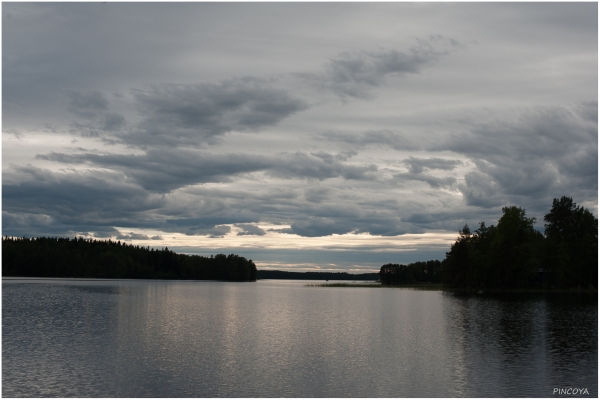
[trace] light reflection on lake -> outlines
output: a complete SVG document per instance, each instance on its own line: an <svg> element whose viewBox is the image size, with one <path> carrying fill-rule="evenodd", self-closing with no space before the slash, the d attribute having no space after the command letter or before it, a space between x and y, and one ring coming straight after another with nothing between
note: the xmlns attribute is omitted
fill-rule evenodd
<svg viewBox="0 0 600 400"><path fill-rule="evenodd" d="M307 281L261 281L254 283L73 280L3 280L3 331L2 387L4 397L443 397L550 397L554 388L587 388L591 397L597 397L598 355L597 296L581 295L459 296L441 292L378 288L306 287Z"/></svg>

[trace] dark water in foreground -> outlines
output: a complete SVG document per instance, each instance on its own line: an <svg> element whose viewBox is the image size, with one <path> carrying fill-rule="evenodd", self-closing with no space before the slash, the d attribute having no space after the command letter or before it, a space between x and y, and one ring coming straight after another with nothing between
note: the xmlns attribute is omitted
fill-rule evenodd
<svg viewBox="0 0 600 400"><path fill-rule="evenodd" d="M340 288L306 287L307 281L261 281L254 283L136 281L3 280L2 291L2 396L51 397L340 397L552 397L554 388L586 388L592 397L598 396L598 311L596 295L488 297L484 295L462 297L441 292L382 288Z"/></svg>

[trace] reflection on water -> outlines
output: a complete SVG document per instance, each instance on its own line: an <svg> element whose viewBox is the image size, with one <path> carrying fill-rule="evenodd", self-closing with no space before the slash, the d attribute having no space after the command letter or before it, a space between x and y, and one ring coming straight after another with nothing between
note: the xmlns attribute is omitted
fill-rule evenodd
<svg viewBox="0 0 600 400"><path fill-rule="evenodd" d="M447 323L460 348L461 359L465 374L465 396L473 396L547 397L553 395L547 388L587 387L590 394L597 394L598 347L597 316L597 297L588 295L565 294L559 295L464 296L448 295L445 304L447 311Z"/></svg>
<svg viewBox="0 0 600 400"><path fill-rule="evenodd" d="M503 396L550 397L554 388L588 388L590 396L597 397L598 347L597 297L593 296L460 296L438 292L393 289L305 287L307 282L263 281L252 283L135 281L10 281L3 281L3 336L2 383L4 396L119 397L458 397Z"/></svg>

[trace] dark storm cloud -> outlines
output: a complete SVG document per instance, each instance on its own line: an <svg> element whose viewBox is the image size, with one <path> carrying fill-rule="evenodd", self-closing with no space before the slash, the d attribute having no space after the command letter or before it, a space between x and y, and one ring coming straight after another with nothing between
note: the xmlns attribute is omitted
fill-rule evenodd
<svg viewBox="0 0 600 400"><path fill-rule="evenodd" d="M242 231L237 233L238 236L253 235L262 236L266 234L266 232L262 229L255 225L251 224L236 224L235 226L238 228L242 229Z"/></svg>
<svg viewBox="0 0 600 400"><path fill-rule="evenodd" d="M187 219L183 219L181 224L178 225L179 229L173 232L179 232L183 233L187 235L205 235L211 238L220 238L229 233L232 229L228 226L208 226L204 227L195 225L191 226L188 226L189 222ZM169 224L163 229L169 231Z"/></svg>
<svg viewBox="0 0 600 400"><path fill-rule="evenodd" d="M231 228L223 224L233 224L242 229L241 235L264 235L265 231L250 223L276 215L292 222L289 232L307 236L325 236L333 233L368 232L375 234L394 234L399 232L399 219L388 210L373 211L371 207L357 207L352 200L333 204L331 198L316 208L308 206L301 195L284 191L279 195L273 190L254 196L247 191L229 192L195 189L186 196L167 197L141 188L132 173L132 166L139 165L139 160L127 155L118 159L123 168L113 172L106 171L105 167L119 165L113 160L106 164L93 164L104 168L100 171L58 173L33 167L17 167L12 172L19 180L9 179L3 185L4 210L10 215L5 226L7 234L19 234L29 226L28 234L48 235L59 231L104 236L117 236L124 239L135 239L131 234L112 230L116 225L131 228L150 228L193 235L207 235L214 238L221 237L230 232ZM301 168L289 171L292 185L296 178L323 179L353 174L353 168L345 171L338 160L347 156L316 153L316 155L305 155L312 164L322 162L315 170L305 171ZM155 182L151 180L152 173L168 166L160 164L157 154L143 155L145 162L152 158L159 163L151 167L138 168L150 174L142 177L151 188L157 187L157 181L165 185L172 177L182 183L182 165L167 172ZM214 158L193 166L195 171L215 169L222 175L229 165ZM286 155L269 160L269 168L276 169L284 168L290 162L290 156ZM68 155L54 155L48 158L64 162L81 160L67 160ZM164 162L183 159L181 152L174 152ZM97 154L83 154L91 160L104 160ZM236 155L227 161L242 159ZM316 215L307 221L306 215ZM322 172L323 165L329 168Z"/></svg>
<svg viewBox="0 0 600 400"><path fill-rule="evenodd" d="M431 150L449 150L466 155L476 164L477 169L465 175L464 184L458 185L468 204L480 207L496 207L502 204L531 204L538 210L544 209L552 198L568 194L576 199L593 197L597 190L598 151L597 102L589 102L570 107L542 107L526 109L518 118L509 118L469 123L463 133L454 133Z"/></svg>
<svg viewBox="0 0 600 400"><path fill-rule="evenodd" d="M143 155L81 153L77 154L53 153L38 156L36 158L70 164L87 164L116 170L139 184L147 190L165 193L184 186L209 182L230 182L235 176L252 172L263 171L272 176L289 179L315 179L322 180L340 177L351 180L375 179L377 171L376 165L352 165L341 162L349 156L345 153L333 155L325 152L307 154L300 152L290 154L286 153L270 157L242 154L222 154L204 153L179 149L165 149L161 150L149 150Z"/></svg>
<svg viewBox="0 0 600 400"><path fill-rule="evenodd" d="M354 231L357 229L351 221L330 218L318 217L309 217L308 219L299 221L292 223L290 228L286 228L279 230L279 232L296 234L301 236L312 237L317 237L326 236L334 234L342 234Z"/></svg>
<svg viewBox="0 0 600 400"><path fill-rule="evenodd" d="M103 154L85 153L75 154L53 153L45 155L38 155L38 158L69 164L87 164L117 170L129 177L147 190L158 192L167 192L188 185L210 182L223 182L230 181L235 175L264 170L272 167L273 163L267 157L242 154L221 154L201 153L179 149L165 149L161 150L150 150L141 155Z"/></svg>
<svg viewBox="0 0 600 400"><path fill-rule="evenodd" d="M61 226L57 227L54 219L48 215L43 214L29 213L24 212L16 213L8 212L3 210L2 214L3 234L5 235L18 236L26 236L34 234L42 230L55 233L65 234L65 226Z"/></svg>
<svg viewBox="0 0 600 400"><path fill-rule="evenodd" d="M451 176L443 177L439 177L424 173L425 170L437 170L452 171L458 166L464 164L458 160L452 160L437 158L416 158L411 156L410 158L404 160L403 163L408 167L409 171L404 173L393 174L394 179L398 181L413 180L426 182L433 188L447 188L453 186L457 181L455 177Z"/></svg>
<svg viewBox="0 0 600 400"><path fill-rule="evenodd" d="M479 228L479 223L483 221L486 225L497 224L498 219L502 216L501 206L497 206L489 209L479 210L476 214L471 207L461 207L456 209L431 212L427 210L412 213L403 218L404 222L409 224L414 227L423 229L424 231L435 230L457 232L466 224L472 229Z"/></svg>
<svg viewBox="0 0 600 400"><path fill-rule="evenodd" d="M245 218L230 212L225 208L220 210L223 216L217 216L211 215L203 217L191 217L169 218L157 225L159 229L168 232L179 232L190 236L195 235L205 235L211 238L217 238L222 237L231 231L231 227L223 224L231 224L251 222L251 218ZM197 215L202 212L196 212Z"/></svg>
<svg viewBox="0 0 600 400"><path fill-rule="evenodd" d="M116 235L116 239L121 240L147 240L151 238L146 235L132 232L131 232L123 234L123 233Z"/></svg>
<svg viewBox="0 0 600 400"><path fill-rule="evenodd" d="M138 186L124 179L121 174L104 171L57 173L47 170L31 166L14 168L14 173L18 176L19 182L14 184L8 183L3 183L3 207L5 211L47 215L53 218L60 218L64 222L78 223L85 220L94 223L105 221L111 221L106 223L116 225L122 216L130 217L134 215L141 216L149 210L160 208L166 204L163 196L149 194Z"/></svg>
<svg viewBox="0 0 600 400"><path fill-rule="evenodd" d="M217 226L224 223L238 223L252 222L251 218L241 218L230 212L226 218L191 218L184 215L186 209L181 207L170 208L169 199L162 195L153 194L128 181L123 175L118 173L78 172L57 173L33 167L21 167L13 172L19 176L20 182L13 184L3 183L3 234L20 236L73 235L78 233L98 237L119 236L124 239L141 239L129 233L122 233L114 229L115 226L125 226L131 228L148 228L159 229L166 232L180 232L189 235L208 235L212 237L221 237L230 231L230 226ZM215 207L206 206L206 201L197 198L192 209L197 214L203 213L203 207L210 211L228 209L219 205Z"/></svg>
<svg viewBox="0 0 600 400"><path fill-rule="evenodd" d="M407 233L409 226L403 223L399 217L389 210L383 210L377 215L371 215L357 216L356 214L343 216L341 215L328 217L324 216L314 216L299 218L291 223L290 228L285 228L276 230L283 233L289 233L307 237L320 237L329 236L333 234L360 233L370 233L371 235L392 236ZM419 233L418 231L410 230L414 233ZM344 208L344 204L339 207Z"/></svg>
<svg viewBox="0 0 600 400"><path fill-rule="evenodd" d="M242 78L225 81L217 84L210 83L177 85L173 84L155 85L146 90L132 90L133 95L143 118L137 129L118 136L125 143L142 147L161 145L175 146L196 145L206 143L217 143L221 135L230 132L255 132L263 128L275 125L285 118L295 113L306 109L307 105L301 100L290 96L286 91L272 87L267 81L251 78Z"/></svg>
<svg viewBox="0 0 600 400"><path fill-rule="evenodd" d="M105 224L101 221L86 222L69 219L63 220L60 215L53 217L48 215L23 212L12 212L3 210L2 214L3 232L4 235L20 237L38 237L42 236L57 237L91 236L101 238L106 238L120 234L110 223Z"/></svg>
<svg viewBox="0 0 600 400"><path fill-rule="evenodd" d="M445 48L450 47L465 47L456 40L437 35L432 35L426 40L417 38L417 44L404 52L394 50L375 52L345 52L330 60L326 65L324 74L298 74L318 84L331 90L343 99L350 97L367 99L372 97L371 90L383 84L386 77L420 73L424 68L431 65L448 52Z"/></svg>
<svg viewBox="0 0 600 400"><path fill-rule="evenodd" d="M326 199L318 202L306 202L302 195L290 200L285 206L286 218L290 223L290 228L273 229L278 232L297 234L302 236L315 237L329 236L333 234L358 233L369 233L373 235L389 236L407 233L411 227L402 221L402 212L399 208L400 203L392 195L386 194L382 196L377 195L377 188L385 188L383 184L372 183L373 191L371 196L365 195L363 187L362 191L352 187L344 190L331 188ZM267 215L280 213L281 208L274 204L267 204L262 212Z"/></svg>
<svg viewBox="0 0 600 400"><path fill-rule="evenodd" d="M127 233L107 231L109 226L123 226L131 228L150 228L193 235L207 235L211 237L221 237L230 232L230 227L223 224L234 224L243 230L243 234L260 234L264 233L253 222L275 218L291 222L292 228L282 231L307 236L326 236L334 233L369 232L373 234L390 235L408 232L410 227L402 222L398 214L396 201L369 197L356 197L359 193L341 192L326 188L329 194L318 203L306 202L301 191L271 189L255 193L242 190L236 191L205 188L201 186L173 197L157 196L132 186L130 180L121 174L113 173L101 179L93 174L65 173L53 173L46 171L31 171L29 180L20 177L25 182L18 185L4 184L5 200L5 209L14 214L28 213L51 217L54 225L73 232L99 232L96 225L105 226L101 230L104 234L123 235ZM67 195L77 205L71 205L62 197ZM313 194L323 192L314 187ZM36 232L47 232L41 227ZM127 202L128 208L123 207L123 202Z"/></svg>
<svg viewBox="0 0 600 400"><path fill-rule="evenodd" d="M377 188L384 189L385 185L368 181L358 181L357 185L369 185L373 187L371 195L365 195L363 190L350 186L346 191L333 186L321 187L317 186L308 191L293 190L295 182L291 181L291 187L278 189L272 188L268 190L252 191L215 189L199 187L194 189L192 193L198 198L219 198L228 206L218 211L230 223L240 223L234 220L233 211L243 209L253 211L247 217L247 222L264 221L283 221L290 224L290 228L272 228L273 231L310 236L327 236L334 233L363 232L370 232L374 234L391 235L408 232L410 226L402 222L399 213L399 204L395 196L383 193L379 196ZM314 193L321 194L317 202L307 199ZM223 221L210 221L215 224Z"/></svg>

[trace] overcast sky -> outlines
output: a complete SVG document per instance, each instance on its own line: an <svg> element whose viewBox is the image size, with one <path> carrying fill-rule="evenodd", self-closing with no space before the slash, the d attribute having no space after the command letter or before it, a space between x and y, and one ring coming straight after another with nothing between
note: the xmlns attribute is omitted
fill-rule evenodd
<svg viewBox="0 0 600 400"><path fill-rule="evenodd" d="M113 238L136 244L198 254L236 253L254 260L259 269L365 271L376 270L383 264L443 259L463 225L496 224L504 206L520 205L541 229L553 198L568 195L598 216L598 20L597 3L106 3L2 3L2 229L3 235Z"/></svg>

